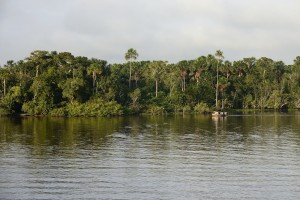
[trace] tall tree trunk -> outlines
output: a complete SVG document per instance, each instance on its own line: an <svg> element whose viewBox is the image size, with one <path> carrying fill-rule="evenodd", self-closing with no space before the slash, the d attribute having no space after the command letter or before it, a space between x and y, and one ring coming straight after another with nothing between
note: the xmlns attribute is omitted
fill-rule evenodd
<svg viewBox="0 0 300 200"><path fill-rule="evenodd" d="M4 93L4 97L6 94L6 79L4 79L3 81Z"/></svg>
<svg viewBox="0 0 300 200"><path fill-rule="evenodd" d="M131 75L132 77L131 72L132 74L131 70L132 72L131 65L131 60L130 62L130 66L129 79L129 89L131 89L131 78L132 80Z"/></svg>
<svg viewBox="0 0 300 200"><path fill-rule="evenodd" d="M186 86L186 80L184 76L184 85L183 86L185 92Z"/></svg>
<svg viewBox="0 0 300 200"><path fill-rule="evenodd" d="M156 80L156 98L158 95L158 80Z"/></svg>
<svg viewBox="0 0 300 200"><path fill-rule="evenodd" d="M217 68L217 77L216 90L216 109L218 109L218 92L219 82L218 75L219 77L219 72L218 67L219 63L218 61Z"/></svg>
<svg viewBox="0 0 300 200"><path fill-rule="evenodd" d="M224 107L224 90L222 93L222 98L221 102L222 102L221 108L223 111Z"/></svg>
<svg viewBox="0 0 300 200"><path fill-rule="evenodd" d="M184 92L186 87L185 88L185 84L186 86L185 75L182 80L182 92Z"/></svg>
<svg viewBox="0 0 300 200"><path fill-rule="evenodd" d="M37 65L36 68L36 77L38 77L39 73L39 65Z"/></svg>
<svg viewBox="0 0 300 200"><path fill-rule="evenodd" d="M96 82L96 86L95 91L96 95L98 92L98 82Z"/></svg>
<svg viewBox="0 0 300 200"><path fill-rule="evenodd" d="M96 74L94 71L92 75L93 77L93 94L95 94L95 90L96 90L95 86L96 80Z"/></svg>

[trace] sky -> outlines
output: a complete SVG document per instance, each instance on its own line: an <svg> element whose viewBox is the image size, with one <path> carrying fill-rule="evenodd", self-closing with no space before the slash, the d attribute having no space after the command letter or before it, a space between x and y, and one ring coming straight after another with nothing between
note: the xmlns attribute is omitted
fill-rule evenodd
<svg viewBox="0 0 300 200"><path fill-rule="evenodd" d="M292 64L294 59L300 55L300 0L294 0L25 0L0 0L0 66L4 65L8 60L18 61L27 58L33 50L42 50L62 52L70 52L74 55L106 60L110 63L121 63L126 62L124 56L129 48L135 48L139 55L138 60L163 60L175 63L181 60L194 59L202 55L214 54L217 50L221 50L226 60L234 61L248 57L269 57L276 61L283 61L287 64Z"/></svg>

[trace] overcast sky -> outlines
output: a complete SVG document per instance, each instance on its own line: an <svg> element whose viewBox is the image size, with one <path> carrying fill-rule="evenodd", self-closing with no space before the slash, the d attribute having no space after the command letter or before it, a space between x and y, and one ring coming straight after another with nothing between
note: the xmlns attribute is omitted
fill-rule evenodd
<svg viewBox="0 0 300 200"><path fill-rule="evenodd" d="M0 66L8 60L13 60L17 61L26 57L34 50L45 50L50 51L55 50L59 52L66 51L70 52L76 56L87 56L106 60L110 63L125 62L124 55L129 48L135 48L139 54L138 60L165 60L173 63L186 59L194 59L203 55L213 54L219 49L223 51L225 58L231 61L253 56L259 58L264 56L283 61L287 64L291 64L296 56L300 56L300 0L295 0L0 0Z"/></svg>

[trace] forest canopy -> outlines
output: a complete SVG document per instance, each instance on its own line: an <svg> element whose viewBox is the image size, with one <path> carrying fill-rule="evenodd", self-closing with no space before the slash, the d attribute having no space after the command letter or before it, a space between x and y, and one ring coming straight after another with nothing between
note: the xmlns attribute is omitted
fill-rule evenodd
<svg viewBox="0 0 300 200"><path fill-rule="evenodd" d="M111 64L104 60L79 56L77 57L68 52L45 51L39 50L33 52L26 58L17 62L9 61L0 68L0 115L17 114L63 116L107 116L140 113L159 114L169 112L207 112L212 109L280 109L283 105L292 108L300 108L300 56L296 57L292 65L286 65L281 61L275 61L270 58L263 57L258 59L251 57L231 62L225 59L222 51L218 50L214 55L201 56L193 60L183 60L177 63L169 63L161 60L147 61L138 61L138 52L131 48L124 55L124 64Z"/></svg>

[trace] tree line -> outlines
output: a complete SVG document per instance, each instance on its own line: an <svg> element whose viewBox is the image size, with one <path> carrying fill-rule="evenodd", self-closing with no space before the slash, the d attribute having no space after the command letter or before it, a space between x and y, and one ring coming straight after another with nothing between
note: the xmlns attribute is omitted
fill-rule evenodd
<svg viewBox="0 0 300 200"><path fill-rule="evenodd" d="M280 61L275 61L270 58L264 57L258 59L251 57L231 62L224 59L223 52L219 50L212 54L191 60L184 60L174 63L159 60L149 61L136 61L139 55L135 49L131 48L124 54L125 62L121 64L110 64L104 60L79 56L77 57L68 52L44 51L38 50L33 52L26 58L17 62L9 61L0 68L0 114L18 114L64 116L104 116L142 113L159 114L167 112L208 112L212 109L279 109L283 106L296 109L300 108L300 56L296 57L292 65L287 65Z"/></svg>

